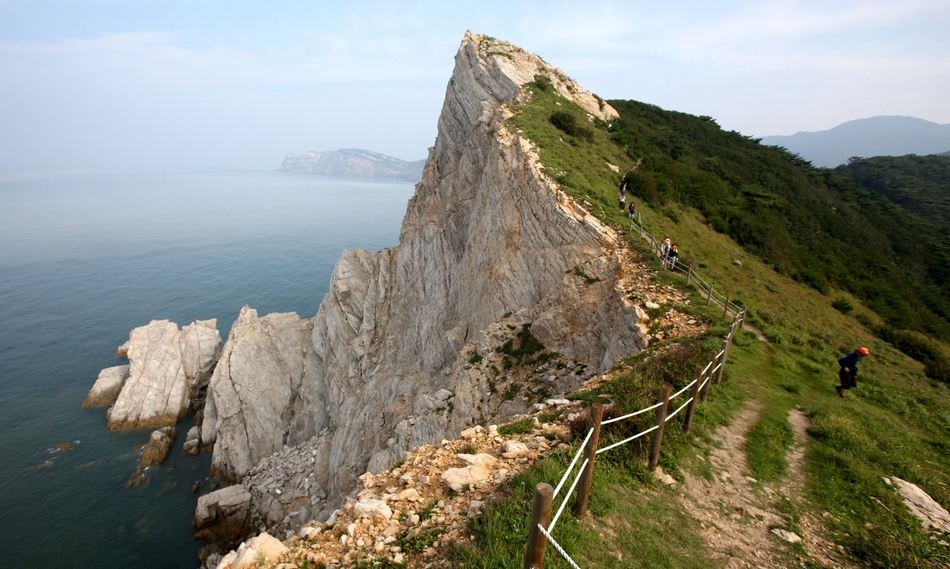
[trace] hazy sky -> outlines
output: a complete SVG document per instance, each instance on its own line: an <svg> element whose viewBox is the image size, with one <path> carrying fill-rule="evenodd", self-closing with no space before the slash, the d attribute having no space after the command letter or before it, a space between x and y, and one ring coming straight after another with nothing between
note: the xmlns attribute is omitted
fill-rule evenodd
<svg viewBox="0 0 950 569"><path fill-rule="evenodd" d="M949 0L822 2L672 2L533 2L507 1L451 2L243 2L114 0L0 1L0 170L155 170L276 168L286 152L360 146L407 159L422 158L434 139L437 119L457 48L465 29L506 39L540 55L604 98L632 98L680 111L714 116L723 127L758 136L824 129L850 119L883 114L911 115L942 123L950 123L950 4Z"/></svg>

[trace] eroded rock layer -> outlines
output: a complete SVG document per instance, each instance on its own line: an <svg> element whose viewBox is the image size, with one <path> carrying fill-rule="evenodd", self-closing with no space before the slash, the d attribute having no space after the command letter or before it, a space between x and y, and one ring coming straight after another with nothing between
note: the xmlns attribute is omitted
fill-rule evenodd
<svg viewBox="0 0 950 569"><path fill-rule="evenodd" d="M557 92L581 105L594 118L609 120L617 113L539 58L503 42L467 33L458 52L438 125L438 135L405 216L398 246L375 254L360 249L344 252L333 273L328 293L312 320L289 314L260 315L246 307L233 326L209 386L200 440L214 444L212 467L221 477L244 483L265 520L276 520L292 509L306 508L316 517L331 512L364 472L387 468L413 448L455 434L485 415L489 401L499 398L483 368L470 365L472 350L491 348L489 331L505 320L514 330L527 325L545 347L596 372L644 346L644 313L625 297L620 283L626 266L617 235L565 195L542 171L535 149L508 125L512 109L526 93L520 88L540 73L549 76ZM578 278L578 268L591 279Z"/></svg>

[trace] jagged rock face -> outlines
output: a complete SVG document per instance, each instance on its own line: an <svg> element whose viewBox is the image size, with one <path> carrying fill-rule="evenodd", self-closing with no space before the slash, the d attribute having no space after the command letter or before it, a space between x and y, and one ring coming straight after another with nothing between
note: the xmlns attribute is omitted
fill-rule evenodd
<svg viewBox="0 0 950 569"><path fill-rule="evenodd" d="M133 329L123 348L130 362L128 374L114 403L107 413L108 427L114 430L124 430L174 425L186 412L194 388L201 378L207 376L215 364L221 345L220 335L216 328L216 319L193 322L180 330L176 324L166 320L152 321L147 325Z"/></svg>
<svg viewBox="0 0 950 569"><path fill-rule="evenodd" d="M571 98L598 118L609 119L617 113L536 57L508 45L465 34L438 124L438 136L404 220L398 247L374 254L359 249L343 253L334 271L327 296L311 321L287 314L262 317L245 308L233 328L209 387L201 441L214 442L213 469L232 480L246 475L268 455L306 442L309 484L287 482L286 486L306 488L311 496L327 496L327 504L313 504L315 513L328 513L364 471L386 468L416 445L431 443L472 424L490 393L484 376L468 367L462 353L486 339L485 330L509 314L527 324L546 347L598 370L643 347L642 315L619 288L623 267L618 236L573 202L542 174L535 150L506 125L512 103L522 96L521 86L540 72L548 75L561 95ZM571 272L576 267L601 281L589 284ZM251 487L260 471L244 480Z"/></svg>

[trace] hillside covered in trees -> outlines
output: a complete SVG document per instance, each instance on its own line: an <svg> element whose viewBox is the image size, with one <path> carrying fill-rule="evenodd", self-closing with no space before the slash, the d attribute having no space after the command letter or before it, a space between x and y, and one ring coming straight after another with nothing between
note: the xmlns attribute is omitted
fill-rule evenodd
<svg viewBox="0 0 950 569"><path fill-rule="evenodd" d="M760 145L757 140L720 129L713 119L668 111L636 101L609 101L621 114L610 127L613 140L624 147L631 159L643 158L642 166L629 176L635 194L654 206L673 201L698 208L716 230L727 234L782 272L825 293L835 286L857 295L896 329L914 329L945 341L950 337L950 283L947 278L950 244L947 229L950 224L950 159L943 157L906 157L859 160L835 170L818 169L784 149Z"/></svg>

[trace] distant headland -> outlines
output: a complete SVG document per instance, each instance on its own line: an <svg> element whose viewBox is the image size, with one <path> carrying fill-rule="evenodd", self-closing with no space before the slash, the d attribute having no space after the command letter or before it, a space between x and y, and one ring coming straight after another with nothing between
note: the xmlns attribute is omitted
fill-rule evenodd
<svg viewBox="0 0 950 569"><path fill-rule="evenodd" d="M298 154L288 154L284 159L281 166L281 171L300 172L328 176L352 177L382 179L395 179L416 182L420 180L425 160L407 161L364 149L340 149L332 151L311 151Z"/></svg>

